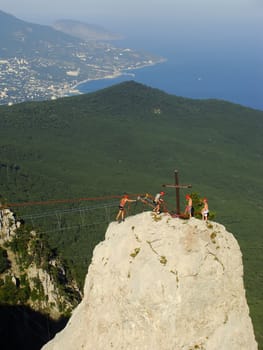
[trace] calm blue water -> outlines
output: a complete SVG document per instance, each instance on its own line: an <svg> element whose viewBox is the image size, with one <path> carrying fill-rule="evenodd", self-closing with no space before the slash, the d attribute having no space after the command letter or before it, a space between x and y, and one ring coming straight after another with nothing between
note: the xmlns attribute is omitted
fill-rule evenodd
<svg viewBox="0 0 263 350"><path fill-rule="evenodd" d="M146 50L161 56L167 58L167 62L133 71L134 77L124 75L115 79L107 79L90 82L79 85L79 90L84 93L91 92L119 83L126 80L133 80L178 96L203 99L210 98L222 99L257 109L263 110L263 77L262 48L255 43L237 43L204 43L201 45L193 43L188 46L183 41L171 46L171 42L161 43L156 48L154 44L139 42L124 42L118 44L123 47L128 47Z"/></svg>

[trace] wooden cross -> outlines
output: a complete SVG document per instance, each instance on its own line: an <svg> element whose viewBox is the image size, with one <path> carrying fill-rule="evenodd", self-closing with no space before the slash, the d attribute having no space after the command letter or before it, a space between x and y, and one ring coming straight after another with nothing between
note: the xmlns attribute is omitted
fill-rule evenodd
<svg viewBox="0 0 263 350"><path fill-rule="evenodd" d="M178 170L176 170L174 171L175 179L175 183L173 184L165 184L161 185L164 187L168 187L175 188L176 194L176 214L179 215L180 215L180 194L179 192L180 188L191 188L192 186L191 184L187 185L180 185L179 182Z"/></svg>

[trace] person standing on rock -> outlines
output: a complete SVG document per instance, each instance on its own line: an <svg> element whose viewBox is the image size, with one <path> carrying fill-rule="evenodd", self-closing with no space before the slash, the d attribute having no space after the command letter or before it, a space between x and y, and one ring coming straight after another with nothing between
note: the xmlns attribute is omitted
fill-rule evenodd
<svg viewBox="0 0 263 350"><path fill-rule="evenodd" d="M202 210L201 208L202 220L207 221L208 219L209 211L208 202L206 198L203 199L203 205L204 203Z"/></svg>
<svg viewBox="0 0 263 350"><path fill-rule="evenodd" d="M158 215L160 212L160 207L163 202L162 196L166 195L164 194L166 193L162 191L159 193L157 193L153 201L153 202L155 206L153 210L153 212L157 213Z"/></svg>
<svg viewBox="0 0 263 350"><path fill-rule="evenodd" d="M119 205L119 209L118 213L116 217L116 222L117 220L120 224L120 222L125 220L125 212L126 214L125 206L127 202L136 202L136 200L133 200L129 199L128 195L126 194L125 194L120 201Z"/></svg>
<svg viewBox="0 0 263 350"><path fill-rule="evenodd" d="M185 198L186 198L187 203L184 214L187 215L188 215L189 219L190 218L194 216L194 210L192 202L192 198L191 197L188 193Z"/></svg>

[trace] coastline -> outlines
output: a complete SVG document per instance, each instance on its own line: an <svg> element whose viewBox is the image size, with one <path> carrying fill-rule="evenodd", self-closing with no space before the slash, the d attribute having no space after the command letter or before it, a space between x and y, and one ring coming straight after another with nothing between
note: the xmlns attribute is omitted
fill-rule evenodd
<svg viewBox="0 0 263 350"><path fill-rule="evenodd" d="M226 101L262 111L263 110L262 99L259 99L260 93L260 80L255 80L255 82L245 85L243 83L244 78L242 74L226 84L225 76L226 72L231 76L232 72L231 66L227 67L224 65L222 69L214 70L214 63L209 56L198 65L194 60L193 64L185 63L185 57L179 55L173 56L167 55L168 59L164 59L132 68L128 68L121 70L117 70L112 73L93 79L86 79L79 82L75 80L75 85L72 81L71 87L64 89L64 95L58 95L58 97L71 96L90 93L130 80L155 88L157 88L169 94L195 99L217 99ZM251 91L256 91L252 95ZM245 77L247 76L245 71Z"/></svg>
<svg viewBox="0 0 263 350"><path fill-rule="evenodd" d="M109 75L105 75L104 77L100 77L91 79L89 78L76 83L72 87L67 90L67 93L70 93L70 95L78 94L82 94L83 93L79 88L81 85L86 84L90 82L109 80L119 78L122 76L129 76L134 78L137 75L131 71L133 71L157 65L163 63L167 62L167 58L163 58L159 60L159 61L142 65L141 65L137 67L129 67L123 70L117 71Z"/></svg>
<svg viewBox="0 0 263 350"><path fill-rule="evenodd" d="M132 74L126 74L122 72L117 72L114 74L110 75L106 75L106 76L93 79L86 79L77 83L71 88L73 92L74 91L79 91L80 94L81 92L78 88L80 85L100 80L114 79L119 77L123 75L128 75L135 76L135 75L131 73Z"/></svg>

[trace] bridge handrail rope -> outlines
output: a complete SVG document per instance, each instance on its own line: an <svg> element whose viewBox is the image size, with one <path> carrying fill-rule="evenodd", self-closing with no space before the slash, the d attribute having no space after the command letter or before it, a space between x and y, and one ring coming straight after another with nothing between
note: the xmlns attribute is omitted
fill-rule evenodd
<svg viewBox="0 0 263 350"><path fill-rule="evenodd" d="M110 222L110 219L105 219L98 222L94 222L90 224L83 223L75 225L63 225L63 227L60 227L60 216L64 214L79 213L79 214L95 210L102 209L108 210L108 208L117 207L119 203L119 199L123 197L123 195L107 195L109 196L97 197L89 197L81 198L65 199L42 201L36 201L16 203L8 203L2 206L2 208L22 207L35 206L50 205L68 203L78 203L84 201L103 201L112 200L107 203L103 203L95 205L82 207L77 207L61 209L51 209L44 212L32 213L22 215L22 220L31 220L34 227L35 226L34 221L38 219L57 216L59 225L55 229L47 230L39 230L39 233L49 233L53 232L62 231L83 227L95 226L103 224ZM137 193L135 194L129 194L129 197L138 199L144 197L146 194ZM113 202L112 199L117 199ZM131 208L127 208L128 211Z"/></svg>
<svg viewBox="0 0 263 350"><path fill-rule="evenodd" d="M98 197L76 198L72 199L63 199L57 200L39 201L25 202L17 203L8 203L2 206L5 208L14 207L32 206L41 205L50 205L58 203L70 203L86 201L95 201L113 199L113 198L118 199L122 198L122 195L108 195L110 196ZM137 197L141 195L142 194L129 194L130 197Z"/></svg>
<svg viewBox="0 0 263 350"><path fill-rule="evenodd" d="M60 231L72 230L71 229L87 227L96 226L107 223L109 221L105 220L104 221L94 222L90 224L79 224L70 226L66 226L59 228L53 229L51 230L39 231L40 234L50 233Z"/></svg>
<svg viewBox="0 0 263 350"><path fill-rule="evenodd" d="M35 219L45 217L53 216L57 214L61 214L77 212L85 212L94 210L99 209L114 207L118 204L117 200L116 202L112 202L107 204L94 206L79 208L75 208L59 210L51 210L44 212L32 214L27 214L23 215L23 219Z"/></svg>

